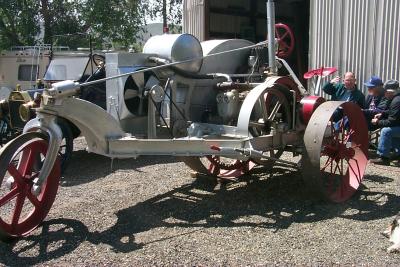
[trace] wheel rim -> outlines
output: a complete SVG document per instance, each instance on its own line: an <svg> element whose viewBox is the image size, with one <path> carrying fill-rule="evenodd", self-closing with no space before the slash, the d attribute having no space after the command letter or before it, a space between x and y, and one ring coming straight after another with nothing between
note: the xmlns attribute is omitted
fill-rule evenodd
<svg viewBox="0 0 400 267"><path fill-rule="evenodd" d="M304 138L306 148L306 152L303 162L303 176L305 180L313 190L333 202L342 202L348 199L356 192L362 181L368 161L368 134L366 122L362 119L363 115L359 107L353 103L345 102L331 101L322 104L313 114L307 127ZM343 111L343 118L348 118L348 125L341 119L336 124L336 130L333 124L333 117L335 110L340 107Z"/></svg>
<svg viewBox="0 0 400 267"><path fill-rule="evenodd" d="M281 23L277 23L275 26L275 36L277 39L279 48L278 46L277 54L279 57L286 58L290 56L294 49L295 43L294 39L294 35L290 27L286 25Z"/></svg>
<svg viewBox="0 0 400 267"><path fill-rule="evenodd" d="M0 189L0 230L8 236L24 236L36 228L41 223L48 213L55 199L58 188L60 176L60 164L58 159L45 183L42 187L41 193L36 197L31 192L33 180L39 176L41 165L46 155L47 149L47 141L40 139L35 139L25 143L16 149L8 162L7 169L2 171L5 177L1 177L2 182ZM13 176L14 184L7 186L8 180ZM1 161L6 159L1 157ZM3 150L2 156L5 154Z"/></svg>

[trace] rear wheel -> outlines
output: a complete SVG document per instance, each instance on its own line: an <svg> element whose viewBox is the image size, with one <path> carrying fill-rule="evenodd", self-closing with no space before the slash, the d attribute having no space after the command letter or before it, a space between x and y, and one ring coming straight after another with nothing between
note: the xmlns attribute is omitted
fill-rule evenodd
<svg viewBox="0 0 400 267"><path fill-rule="evenodd" d="M361 110L356 104L348 102L330 101L320 105L313 114L309 122L305 132L304 139L305 148L306 152L302 160L303 168L302 166L303 178L311 190L323 197L334 202L342 202L348 199L356 192L362 181L368 161L368 132L367 125ZM336 115L339 108L343 115L339 121Z"/></svg>
<svg viewBox="0 0 400 267"><path fill-rule="evenodd" d="M18 237L27 235L41 223L47 215L56 197L60 179L60 160L57 158L53 168L42 187L41 193L36 197L31 191L35 180L39 175L41 171L41 167L46 157L48 146L48 142L45 135L35 132L30 132L17 137L1 149L0 154L0 239L5 240L14 237Z"/></svg>

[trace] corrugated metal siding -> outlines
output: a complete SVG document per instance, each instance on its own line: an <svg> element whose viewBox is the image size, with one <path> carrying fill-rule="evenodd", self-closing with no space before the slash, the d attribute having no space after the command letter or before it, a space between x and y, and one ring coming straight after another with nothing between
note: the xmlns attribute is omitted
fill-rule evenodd
<svg viewBox="0 0 400 267"><path fill-rule="evenodd" d="M347 71L355 71L358 80L359 88L366 91L362 83L372 75L379 75L383 80L392 79L400 79L399 67L400 63L400 51L399 47L400 33L400 0L310 0L310 25L309 68L314 69L323 66L335 66L339 68L338 74L342 75Z"/></svg>
<svg viewBox="0 0 400 267"><path fill-rule="evenodd" d="M193 35L201 41L204 41L205 37L205 17L204 13L205 11L204 4L205 0L183 0L183 22L182 29L183 33L189 33Z"/></svg>

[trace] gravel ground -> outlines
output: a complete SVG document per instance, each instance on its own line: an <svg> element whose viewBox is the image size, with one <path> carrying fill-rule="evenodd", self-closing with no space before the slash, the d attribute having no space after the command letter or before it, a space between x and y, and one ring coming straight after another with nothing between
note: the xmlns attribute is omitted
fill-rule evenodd
<svg viewBox="0 0 400 267"><path fill-rule="evenodd" d="M272 171L258 170L255 175L246 177L240 182L221 185L202 177L196 179L190 178L190 171L184 164L169 157L141 157L135 160L114 160L112 172L110 159L82 150L83 140L75 140L77 149L63 179L58 196L49 215L43 224L29 236L9 244L0 243L0 263L11 266L36 265L68 266L73 265L205 265L285 265L289 264L314 265L399 265L400 254L389 254L385 251L390 242L379 234L399 210L400 198L399 175L400 167L378 167L369 165L362 188L351 200L343 204L332 204L314 200L309 196L298 172L277 166Z"/></svg>

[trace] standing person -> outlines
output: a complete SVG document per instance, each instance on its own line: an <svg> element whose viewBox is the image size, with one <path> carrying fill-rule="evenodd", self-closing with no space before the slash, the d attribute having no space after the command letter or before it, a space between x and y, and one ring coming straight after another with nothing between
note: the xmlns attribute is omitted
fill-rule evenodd
<svg viewBox="0 0 400 267"><path fill-rule="evenodd" d="M390 157L390 153L391 149L395 149L398 158L400 154L400 97L399 82L395 80L390 80L385 83L384 87L386 90L385 96L389 99L390 103L388 110L382 112L375 115L371 122L372 124L382 128L379 141L377 153L380 157L377 159L371 160L372 163L383 165L390 165L391 158Z"/></svg>
<svg viewBox="0 0 400 267"><path fill-rule="evenodd" d="M340 82L340 77L338 76L333 79L328 83L323 86L323 90L326 94L331 95L331 100L337 101L341 101L352 102L358 104L361 108L365 108L365 97L363 93L357 88L355 76L353 72L347 72L344 76L343 82Z"/></svg>
<svg viewBox="0 0 400 267"><path fill-rule="evenodd" d="M368 88L368 94L366 98L365 108L362 110L365 116L368 123L368 130L374 130L378 128L377 124L373 126L371 122L375 115L384 111L388 108L389 103L387 98L385 96L385 90L383 87L383 83L380 78L376 76L372 76L368 81L363 84Z"/></svg>

